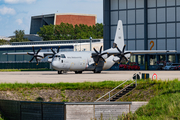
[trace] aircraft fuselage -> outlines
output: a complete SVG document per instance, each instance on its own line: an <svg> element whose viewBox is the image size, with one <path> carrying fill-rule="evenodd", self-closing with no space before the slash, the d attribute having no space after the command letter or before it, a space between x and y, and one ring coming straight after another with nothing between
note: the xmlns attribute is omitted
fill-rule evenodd
<svg viewBox="0 0 180 120"><path fill-rule="evenodd" d="M68 52L62 53L64 52L58 53L56 54L52 60L52 66L55 70L62 71L92 71L94 70L96 66L95 66L93 58L91 57L92 52L90 51L88 52ZM107 58L105 63L102 64L104 64L103 69L104 70L108 69L113 66L115 62L113 62L113 56L112 58L111 56Z"/></svg>

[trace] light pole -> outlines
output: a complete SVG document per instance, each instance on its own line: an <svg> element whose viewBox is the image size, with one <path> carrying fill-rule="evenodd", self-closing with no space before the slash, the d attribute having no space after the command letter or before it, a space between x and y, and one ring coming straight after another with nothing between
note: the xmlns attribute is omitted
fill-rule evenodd
<svg viewBox="0 0 180 120"><path fill-rule="evenodd" d="M92 51L92 37L90 37L90 51Z"/></svg>

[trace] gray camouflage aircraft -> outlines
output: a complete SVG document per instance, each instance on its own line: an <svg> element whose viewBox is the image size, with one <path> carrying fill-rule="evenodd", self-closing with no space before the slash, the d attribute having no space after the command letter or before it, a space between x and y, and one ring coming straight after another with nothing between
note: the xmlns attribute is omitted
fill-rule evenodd
<svg viewBox="0 0 180 120"><path fill-rule="evenodd" d="M92 71L95 73L101 73L102 70L106 70L112 67L115 63L119 63L128 61L131 55L138 54L147 54L158 53L177 52L174 50L150 50L130 51L125 51L126 44L125 46L124 44L123 26L121 20L119 20L118 23L114 41L113 47L104 51L102 51L102 46L101 46L99 51L97 51L94 47L94 51L73 52L59 52L59 47L56 53L52 48L51 51L53 52L40 52L40 48L36 53L33 46L33 52L8 53L4 53L2 54L9 55L29 55L33 56L31 60L28 62L33 62L31 61L35 58L37 63L45 57L49 55L52 55L52 57L49 57L48 62L50 62L51 63L53 68L58 71L58 75L68 71L73 71L77 74L79 74L83 72L84 71Z"/></svg>

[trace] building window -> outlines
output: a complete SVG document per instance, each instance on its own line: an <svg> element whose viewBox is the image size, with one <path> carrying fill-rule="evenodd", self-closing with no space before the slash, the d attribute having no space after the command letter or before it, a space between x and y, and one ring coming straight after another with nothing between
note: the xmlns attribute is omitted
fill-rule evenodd
<svg viewBox="0 0 180 120"><path fill-rule="evenodd" d="M162 61L166 61L166 55L160 55L159 57L160 63Z"/></svg>
<svg viewBox="0 0 180 120"><path fill-rule="evenodd" d="M144 65L144 55L138 55L138 64L140 65Z"/></svg>
<svg viewBox="0 0 180 120"><path fill-rule="evenodd" d="M170 62L175 63L175 55L169 55L168 60Z"/></svg>
<svg viewBox="0 0 180 120"><path fill-rule="evenodd" d="M130 62L136 62L136 56L134 55L133 54L130 58Z"/></svg>
<svg viewBox="0 0 180 120"><path fill-rule="evenodd" d="M150 58L150 65L156 65L157 64L157 60L156 55L150 55L149 58L150 56L149 60Z"/></svg>

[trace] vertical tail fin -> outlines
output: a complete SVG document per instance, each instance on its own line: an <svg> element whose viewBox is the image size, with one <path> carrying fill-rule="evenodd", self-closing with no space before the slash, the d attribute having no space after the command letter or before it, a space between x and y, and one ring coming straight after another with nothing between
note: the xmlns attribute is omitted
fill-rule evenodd
<svg viewBox="0 0 180 120"><path fill-rule="evenodd" d="M119 19L116 32L114 41L113 48L117 47L116 46L121 50L123 49L124 43L124 38L123 27L121 19L120 21Z"/></svg>

